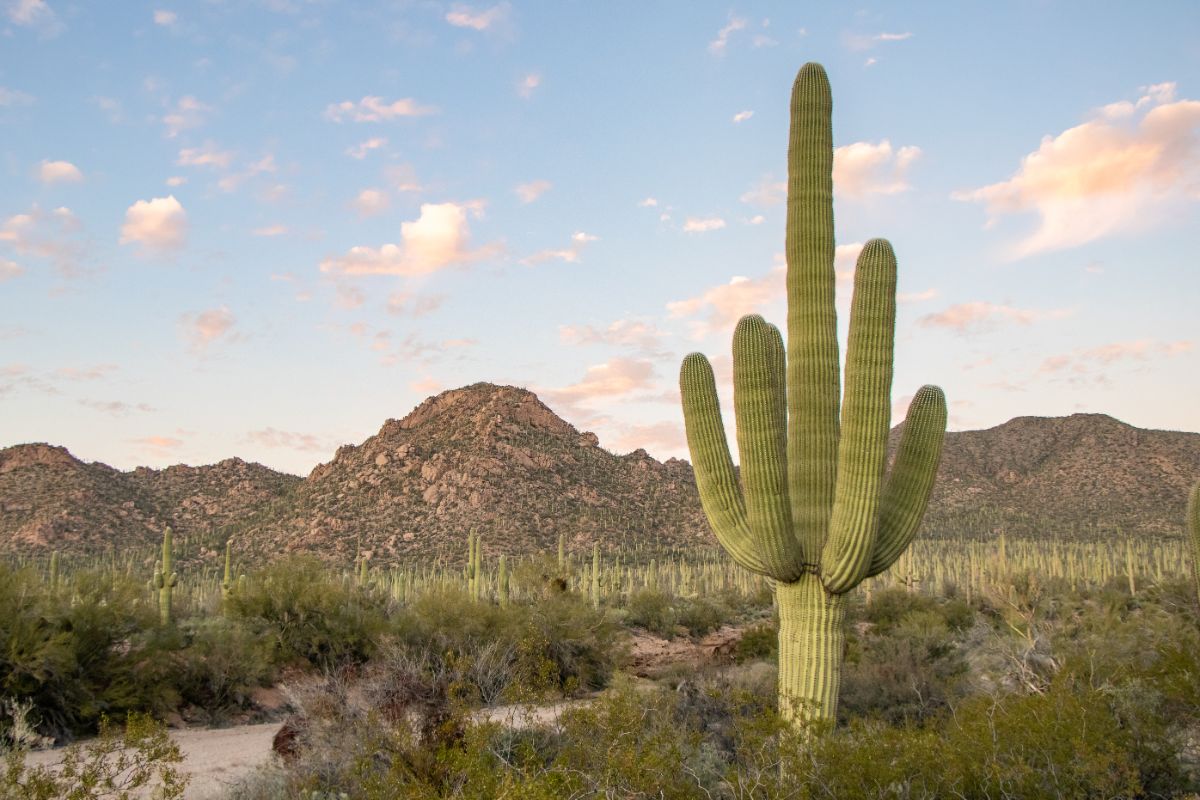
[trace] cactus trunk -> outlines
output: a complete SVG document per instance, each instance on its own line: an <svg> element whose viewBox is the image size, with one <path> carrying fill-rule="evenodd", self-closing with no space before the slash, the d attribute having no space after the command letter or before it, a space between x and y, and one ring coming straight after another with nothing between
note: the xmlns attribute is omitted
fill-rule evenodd
<svg viewBox="0 0 1200 800"><path fill-rule="evenodd" d="M833 722L836 711L845 641L844 622L847 602L845 595L827 592L816 574L809 574L792 583L776 585L776 597L780 622L778 639L779 657L779 702L781 713L787 719L804 722L821 721Z"/></svg>
<svg viewBox="0 0 1200 800"><path fill-rule="evenodd" d="M1191 547L1192 562L1194 582L1198 597L1200 599L1200 481L1193 488L1189 496L1186 513L1186 528Z"/></svg>

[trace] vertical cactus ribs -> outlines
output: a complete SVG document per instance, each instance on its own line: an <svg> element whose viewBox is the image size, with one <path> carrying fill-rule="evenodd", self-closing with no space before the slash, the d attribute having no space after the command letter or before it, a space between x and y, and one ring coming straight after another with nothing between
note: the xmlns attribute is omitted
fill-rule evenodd
<svg viewBox="0 0 1200 800"><path fill-rule="evenodd" d="M896 260L889 242L874 238L863 247L856 268L843 389L840 378L836 320L832 188L831 94L824 68L811 62L800 69L793 87L788 158L787 254L787 348L778 329L756 314L742 318L733 336L734 401L741 469L739 484L725 436L712 369L705 355L693 352L682 361L680 383L687 436L703 508L717 538L739 565L775 580L780 614L780 709L793 721L835 719L843 637L844 595L866 578L886 570L907 547L919 527L938 466L946 423L946 402L939 387L922 386L911 403L893 468L885 475L890 412L895 319Z"/></svg>

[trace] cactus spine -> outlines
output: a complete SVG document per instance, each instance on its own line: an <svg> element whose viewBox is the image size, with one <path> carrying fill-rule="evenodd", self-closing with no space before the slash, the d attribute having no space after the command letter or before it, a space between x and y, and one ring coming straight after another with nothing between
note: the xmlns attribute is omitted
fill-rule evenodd
<svg viewBox="0 0 1200 800"><path fill-rule="evenodd" d="M173 542L171 529L168 527L164 529L161 560L156 566L153 579L153 586L158 590L158 603L161 625L168 626L172 624L172 610L171 606L173 589L177 584L177 575L173 570Z"/></svg>
<svg viewBox="0 0 1200 800"><path fill-rule="evenodd" d="M904 552L920 525L939 462L946 421L946 403L939 387L922 386L911 403L893 470L884 478L889 426L895 317L896 261L889 242L878 239L868 242L857 260L842 399L836 326L832 178L831 92L824 68L810 62L799 71L792 90L786 243L788 315L786 355L780 331L755 314L741 319L733 337L734 400L741 465L740 487L725 438L711 363L700 353L689 354L682 363L680 381L687 437L704 511L721 544L739 565L774 580L779 616L779 700L781 714L795 724L835 720L843 650L846 595L865 578L883 572Z"/></svg>

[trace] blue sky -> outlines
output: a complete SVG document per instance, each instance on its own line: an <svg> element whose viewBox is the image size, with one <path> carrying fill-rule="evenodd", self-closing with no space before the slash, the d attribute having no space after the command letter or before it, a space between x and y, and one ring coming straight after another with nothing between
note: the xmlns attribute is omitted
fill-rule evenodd
<svg viewBox="0 0 1200 800"><path fill-rule="evenodd" d="M823 62L833 83L838 274L848 279L857 247L874 235L891 239L900 261L894 421L922 382L946 388L953 430L993 426L1015 416L1102 412L1143 427L1200 431L1197 253L1200 228L1200 15L1191 1L1134 5L1045 2L912 4L455 2L340 3L281 0L139 4L0 0L0 446L45 440L119 467L211 462L234 455L300 474L438 391L483 380L525 386L612 451L686 457L676 384L679 359L694 349L711 355L728 399L729 341L737 317L754 311L782 323L783 194L789 85L804 61Z"/></svg>

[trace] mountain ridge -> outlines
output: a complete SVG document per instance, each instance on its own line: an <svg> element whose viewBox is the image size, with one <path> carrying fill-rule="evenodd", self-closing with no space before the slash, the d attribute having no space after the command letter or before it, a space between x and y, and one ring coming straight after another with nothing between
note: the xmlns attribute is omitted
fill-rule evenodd
<svg viewBox="0 0 1200 800"><path fill-rule="evenodd" d="M430 396L401 419L386 419L377 433L358 444L345 444L303 478L234 457L203 466L139 467L124 473L100 462L82 462L62 447L39 442L0 449L0 552L87 551L152 544L166 524L205 541L200 553L214 556L227 536L242 550L266 557L308 549L331 558L344 558L361 546L377 558L457 557L468 529L481 531L487 551L516 553L551 549L561 532L572 548L588 548L593 541L630 547L649 541L680 546L714 542L701 510L690 463L676 458L661 463L640 449L619 456L600 447L598 438L557 416L532 392L519 387L479 383ZM1022 416L984 430L950 432L921 535L1096 535L1115 530L1166 535L1178 533L1187 490L1200 474L1200 433L1135 428L1106 414L1084 413L1061 417ZM903 423L891 432L893 447Z"/></svg>

